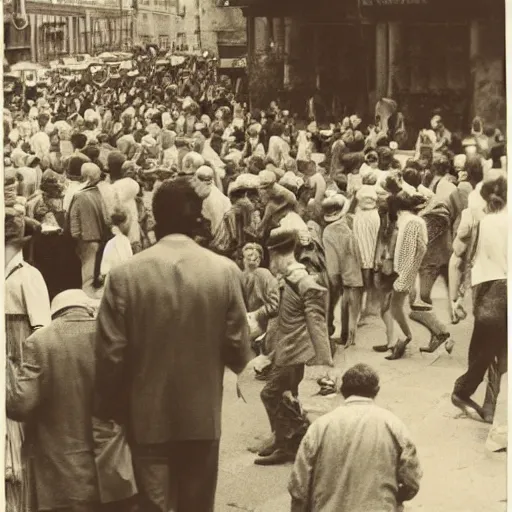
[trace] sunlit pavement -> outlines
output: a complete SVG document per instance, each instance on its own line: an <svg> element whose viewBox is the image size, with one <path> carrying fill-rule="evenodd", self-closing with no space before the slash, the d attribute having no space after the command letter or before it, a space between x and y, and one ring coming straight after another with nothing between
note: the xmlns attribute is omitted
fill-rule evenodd
<svg viewBox="0 0 512 512"><path fill-rule="evenodd" d="M464 372L473 320L469 317L461 324L449 327L456 344L452 355L448 355L442 347L436 354L419 354L419 346L428 344L429 336L427 329L412 322L414 339L404 359L397 361L386 361L383 354L373 353L371 347L384 341L384 329L379 317L370 317L367 323L359 328L357 347L338 350L333 376L338 377L349 367L358 362L366 362L377 370L381 379L381 391L377 399L378 404L392 411L406 423L417 446L424 474L419 495L406 506L406 511L445 512L506 512L506 453L492 454L485 449L485 442L490 426L461 416L449 401L454 380ZM261 467L252 464L255 457L246 447L256 444L257 438L269 435L268 421L259 397L263 383L255 380L250 371L241 380L241 388L247 403L237 398L234 374L226 373L223 419L223 432L216 508L216 512L233 512L239 510L262 512L289 512L289 499L286 488L291 466ZM342 403L341 395L328 398L314 395L318 390L315 380L318 376L309 369L300 390L300 396L304 407L313 419ZM448 322L447 300L435 298L446 296L446 291L436 288L434 296L436 310L441 320ZM483 402L484 386L480 387L476 396L478 402Z"/></svg>

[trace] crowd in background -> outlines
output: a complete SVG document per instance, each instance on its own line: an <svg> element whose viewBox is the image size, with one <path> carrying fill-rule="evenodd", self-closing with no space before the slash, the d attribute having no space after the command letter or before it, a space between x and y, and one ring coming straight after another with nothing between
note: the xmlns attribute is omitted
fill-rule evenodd
<svg viewBox="0 0 512 512"><path fill-rule="evenodd" d="M372 347L390 360L400 360L411 345L431 353L443 347L451 354L456 341L436 314L431 295L435 281L442 275L448 286L452 324L466 320L468 288L472 290L474 323L467 372L455 382L452 403L492 424L501 375L506 372L507 348L506 292L507 266L507 182L504 137L477 117L464 137L450 133L438 112L418 137L415 149L408 153L398 149L405 125L393 100L380 100L376 118L368 125L356 113L330 126L318 126L313 117L300 129L295 116L274 102L266 110L251 110L238 102L228 83L204 85L201 75L191 75L178 86L168 77L157 85L143 81L126 88L111 89L92 84L65 92L54 86L17 99L4 110L4 162L7 354L10 362L8 390L16 389L16 376L24 361L24 345L31 332L49 325L56 310L52 303L67 290L82 289L92 301L101 301L111 272L163 238L151 204L159 189L169 182L187 180L202 200L201 221L187 232L199 245L234 261L240 269L253 351L261 355L256 377L271 382L274 367L286 366L280 346L282 289L287 269L273 264L271 254L293 232L296 239L292 246L294 271L306 272L325 293L316 318L325 325L332 357L338 344L348 349L358 343L357 330L362 316L380 311L387 343ZM8 422L8 498L13 510L28 510L22 488L29 487L22 452L29 432L16 414ZM296 428L295 453L305 432L302 410L293 408L286 418L275 419L276 398L267 386L261 394L275 433L277 420ZM470 399L488 371L490 377L483 407ZM431 332L430 340L413 340L410 321L422 323ZM335 339L335 310L341 300L341 335ZM61 507L46 495L46 510ZM326 379L319 386L332 393L333 383Z"/></svg>

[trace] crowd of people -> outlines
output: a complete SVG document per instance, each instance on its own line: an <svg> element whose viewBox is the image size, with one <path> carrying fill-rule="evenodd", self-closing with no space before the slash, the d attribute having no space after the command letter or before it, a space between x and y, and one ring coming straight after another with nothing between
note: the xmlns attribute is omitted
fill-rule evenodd
<svg viewBox="0 0 512 512"><path fill-rule="evenodd" d="M266 381L260 396L268 414L271 436L257 450L256 464L269 465L297 461L290 484L294 510L370 510L379 500L393 510L418 492L420 472L413 444L400 421L370 404L378 391L378 376L363 364L345 373L342 390L351 414L333 413L311 427L297 396L306 364L324 367L327 377L318 381L324 394L336 392L335 384L328 376L338 345L349 350L358 343L357 331L362 317L379 309L387 342L372 349L396 361L415 345L409 321L421 323L432 333L419 350L452 352L456 341L436 313L430 294L439 275L448 283L452 324L465 320L467 287L472 289L474 322L467 372L456 381L451 402L464 411L492 424L502 375L507 371L507 181L503 135L476 118L466 138L452 135L437 112L408 155L398 149L403 125L382 115L394 101L385 99L372 126L355 114L327 127L312 120L301 129L295 116L273 102L267 110L248 110L227 87L214 85L206 96L200 88L167 86L106 90L92 83L72 97L48 88L4 111L5 305L8 356L6 482L8 511L50 510L91 511L101 504L105 510L213 511L217 476L223 367L240 374L255 356L256 378ZM398 441L379 448L399 469L380 475L379 486L348 496L344 491L359 470L349 464L326 494L316 492L314 482L327 478L330 452L319 459L320 444L344 440L346 450L357 450L346 430L360 424L362 416L373 419L358 434L375 441L391 431ZM486 401L481 407L470 398L489 373ZM377 448L368 445L354 460L370 461ZM335 338L335 312L341 303L341 334Z"/></svg>

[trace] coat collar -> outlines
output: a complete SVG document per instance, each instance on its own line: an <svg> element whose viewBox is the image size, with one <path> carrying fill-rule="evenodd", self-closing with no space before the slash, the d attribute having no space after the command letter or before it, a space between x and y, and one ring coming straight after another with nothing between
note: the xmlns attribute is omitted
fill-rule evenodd
<svg viewBox="0 0 512 512"><path fill-rule="evenodd" d="M13 269L20 264L24 263L23 252L21 249L9 262L6 266L5 269L5 276L8 276Z"/></svg>
<svg viewBox="0 0 512 512"><path fill-rule="evenodd" d="M170 234L172 235L167 235L162 238L158 243L164 242L179 243L190 243L195 244L195 241L191 238L186 235L182 234Z"/></svg>
<svg viewBox="0 0 512 512"><path fill-rule="evenodd" d="M374 400L370 398L354 395L353 395L344 400L345 405L358 404L373 404Z"/></svg>

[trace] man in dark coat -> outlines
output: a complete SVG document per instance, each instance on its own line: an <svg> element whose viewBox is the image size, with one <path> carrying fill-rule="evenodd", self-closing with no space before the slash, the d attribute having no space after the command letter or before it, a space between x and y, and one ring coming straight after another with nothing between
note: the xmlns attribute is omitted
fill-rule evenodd
<svg viewBox="0 0 512 512"><path fill-rule="evenodd" d="M153 207L158 243L109 272L98 317L97 358L97 375L98 417L105 420L114 419L127 427L141 499L141 511L213 512L217 478L224 367L240 374L250 359L249 330L241 283L241 273L234 263L199 246L192 240L201 225L202 201L194 188L194 180L179 178L162 184L153 197Z"/></svg>

